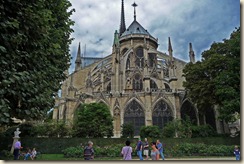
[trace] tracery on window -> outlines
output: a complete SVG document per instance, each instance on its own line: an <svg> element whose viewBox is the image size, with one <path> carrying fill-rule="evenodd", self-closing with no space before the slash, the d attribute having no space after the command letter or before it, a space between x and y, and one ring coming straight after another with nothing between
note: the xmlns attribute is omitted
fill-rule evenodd
<svg viewBox="0 0 244 164"><path fill-rule="evenodd" d="M136 73L133 79L133 90L137 91L141 91L143 88L143 83L141 75L137 73L137 75Z"/></svg>
<svg viewBox="0 0 244 164"><path fill-rule="evenodd" d="M143 49L144 48L140 47L136 49L136 54L135 65L139 67L139 68L143 68L144 66L144 60Z"/></svg>
<svg viewBox="0 0 244 164"><path fill-rule="evenodd" d="M156 66L157 62L156 54L150 53L148 54L149 64L150 69L151 68L155 66Z"/></svg>
<svg viewBox="0 0 244 164"><path fill-rule="evenodd" d="M160 101L155 105L152 116L153 116L153 125L156 125L159 126L162 130L164 126L169 122L173 120L173 115L172 111L169 107L167 103L166 103L162 100Z"/></svg>
<svg viewBox="0 0 244 164"><path fill-rule="evenodd" d="M133 100L127 107L125 113L125 117L144 117L144 113L142 108L140 104L135 100Z"/></svg>
<svg viewBox="0 0 244 164"><path fill-rule="evenodd" d="M141 126L144 126L145 124L145 115L143 109L139 103L135 100L131 101L133 102L130 102L125 110L124 117L124 124L128 123L132 123L132 124L134 127L134 131L135 135L139 135Z"/></svg>

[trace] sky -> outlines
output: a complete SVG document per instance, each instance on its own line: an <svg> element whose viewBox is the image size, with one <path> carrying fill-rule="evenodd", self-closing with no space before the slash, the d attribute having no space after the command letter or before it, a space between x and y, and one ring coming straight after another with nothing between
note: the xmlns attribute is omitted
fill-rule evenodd
<svg viewBox="0 0 244 164"><path fill-rule="evenodd" d="M173 56L189 63L189 44L191 41L195 54L196 60L201 60L201 53L206 50L208 50L213 42L221 42L225 39L228 39L235 28L240 26L240 0L124 0L125 20L126 27L127 29L134 19L134 9L131 5L135 1L138 6L136 8L136 19L154 38L158 38L158 50L162 52L168 53L168 37L170 37L173 50ZM74 40L70 46L70 53L72 58L71 62L70 73L74 72L74 63L76 56L79 43L80 41L82 53L87 57L104 57L110 55L112 51L113 39L115 30L119 30L121 11L121 0L70 0L75 11L71 17L71 19L76 22L72 27L74 31L71 36Z"/></svg>

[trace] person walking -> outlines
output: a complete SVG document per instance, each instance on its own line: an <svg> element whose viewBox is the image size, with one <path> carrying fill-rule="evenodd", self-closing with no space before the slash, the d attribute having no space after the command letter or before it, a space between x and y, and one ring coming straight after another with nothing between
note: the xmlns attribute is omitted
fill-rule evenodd
<svg viewBox="0 0 244 164"><path fill-rule="evenodd" d="M152 149L151 152L151 156L152 160L159 160L159 154L160 154L158 149L156 145L156 142L152 142L151 145Z"/></svg>
<svg viewBox="0 0 244 164"><path fill-rule="evenodd" d="M160 155L163 161L165 158L163 152L163 146L161 142L159 141L161 140L157 140L156 145L160 154Z"/></svg>
<svg viewBox="0 0 244 164"><path fill-rule="evenodd" d="M149 156L149 145L147 139L148 138L145 138L144 147L143 145L144 148L143 153L146 157L146 160L148 160Z"/></svg>
<svg viewBox="0 0 244 164"><path fill-rule="evenodd" d="M143 144L140 138L138 138L138 141L136 146L135 149L140 160L143 160L142 153Z"/></svg>
<svg viewBox="0 0 244 164"><path fill-rule="evenodd" d="M94 159L94 155L93 142L89 141L88 140L88 144L84 149L84 160L93 160Z"/></svg>
<svg viewBox="0 0 244 164"><path fill-rule="evenodd" d="M121 153L123 156L123 160L132 160L132 154L131 156L132 152L132 147L130 145L130 141L128 140L124 143L127 145L123 147Z"/></svg>
<svg viewBox="0 0 244 164"><path fill-rule="evenodd" d="M237 145L236 145L234 149L234 154L236 158L236 160L240 160L240 151Z"/></svg>
<svg viewBox="0 0 244 164"><path fill-rule="evenodd" d="M14 149L13 153L14 157L14 160L18 160L19 158L20 150L22 147L21 148L21 143L19 139L18 138L14 145Z"/></svg>

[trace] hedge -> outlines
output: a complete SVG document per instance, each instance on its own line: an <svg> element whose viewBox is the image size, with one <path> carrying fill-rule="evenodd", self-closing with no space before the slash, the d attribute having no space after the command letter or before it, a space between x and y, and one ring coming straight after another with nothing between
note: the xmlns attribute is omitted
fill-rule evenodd
<svg viewBox="0 0 244 164"><path fill-rule="evenodd" d="M61 154L63 150L64 150L70 147L75 147L80 146L81 142L84 145L90 140L95 144L93 145L102 148L110 146L120 145L120 147L124 145L125 145L126 138L97 138L99 139L91 138L92 139L86 138L42 138L22 137L21 140L22 146L25 148L31 148L35 147L36 149L44 154ZM203 143L206 147L210 147L207 145L223 145L227 146L240 145L240 138L238 137L233 138L229 137L213 137L211 138L168 138L160 139L163 143L166 151L169 152L173 148L177 149L177 145L179 145L185 143L201 146ZM0 138L1 141L5 141L0 143L0 150L11 150L11 148L13 140L12 138ZM130 145L135 145L137 140L138 139L130 139L130 140L132 144ZM147 138L149 142L154 141L156 141L156 139ZM193 146L192 145L193 149L197 149Z"/></svg>

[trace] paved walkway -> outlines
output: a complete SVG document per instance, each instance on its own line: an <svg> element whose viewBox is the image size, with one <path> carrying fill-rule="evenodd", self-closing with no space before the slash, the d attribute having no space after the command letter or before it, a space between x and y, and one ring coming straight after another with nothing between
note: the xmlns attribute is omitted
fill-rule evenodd
<svg viewBox="0 0 244 164"><path fill-rule="evenodd" d="M193 160L197 161L201 160L204 161L208 161L206 160L212 161L219 160L224 161L222 160L227 161L235 161L235 157L191 157L193 158L189 157L186 157L182 158L166 158L165 161L173 161L182 160L191 161L189 160L195 161ZM133 158L133 160L139 160L139 158ZM149 160L151 160L150 158Z"/></svg>
<svg viewBox="0 0 244 164"><path fill-rule="evenodd" d="M203 157L193 158L189 158L185 157L187 158L170 158L165 160L231 160L231 161L235 160L235 157Z"/></svg>

